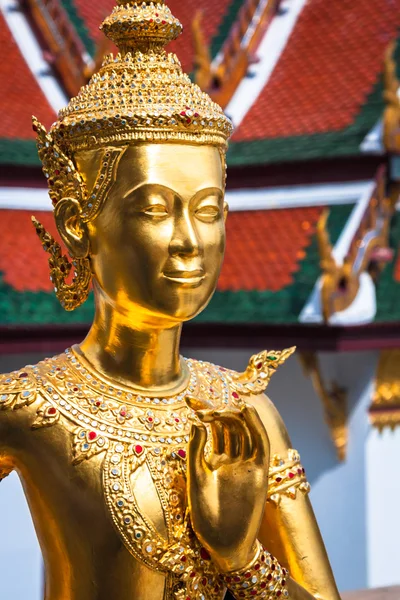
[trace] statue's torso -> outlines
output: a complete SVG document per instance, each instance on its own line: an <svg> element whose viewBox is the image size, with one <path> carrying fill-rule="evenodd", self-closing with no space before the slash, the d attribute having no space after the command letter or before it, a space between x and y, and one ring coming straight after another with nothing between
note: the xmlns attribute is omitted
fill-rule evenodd
<svg viewBox="0 0 400 600"><path fill-rule="evenodd" d="M2 437L9 446L13 465L19 472L25 488L46 563L46 597L50 600L157 600L177 598L223 598L224 590L207 554L193 534L186 512L186 451L193 414L186 405L183 393L171 398L140 397L127 388L118 387L86 369L71 351L0 379L0 407L6 409ZM241 378L238 374L210 364L188 361L191 377L187 393L204 398L216 406L239 405L243 396L260 393L269 379L268 360L255 365L254 377Z"/></svg>

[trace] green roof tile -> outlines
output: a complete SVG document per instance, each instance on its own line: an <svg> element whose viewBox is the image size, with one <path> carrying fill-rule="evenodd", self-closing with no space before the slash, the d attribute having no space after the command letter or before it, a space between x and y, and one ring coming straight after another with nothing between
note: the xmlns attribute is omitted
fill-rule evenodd
<svg viewBox="0 0 400 600"><path fill-rule="evenodd" d="M37 166L41 165L38 154L35 140L8 139L4 138L0 138L0 164L5 165Z"/></svg>

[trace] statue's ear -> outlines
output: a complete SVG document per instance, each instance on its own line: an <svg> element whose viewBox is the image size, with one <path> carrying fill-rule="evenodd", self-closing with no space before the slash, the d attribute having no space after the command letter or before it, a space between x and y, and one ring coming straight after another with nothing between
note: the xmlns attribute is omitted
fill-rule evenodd
<svg viewBox="0 0 400 600"><path fill-rule="evenodd" d="M229 206L227 202L224 202L223 212L224 214L224 221L226 221L228 214L229 210Z"/></svg>
<svg viewBox="0 0 400 600"><path fill-rule="evenodd" d="M60 235L68 250L72 258L84 258L88 256L90 248L88 232L86 224L81 220L81 211L80 206L77 200L72 198L62 198L56 205L54 211L55 222Z"/></svg>

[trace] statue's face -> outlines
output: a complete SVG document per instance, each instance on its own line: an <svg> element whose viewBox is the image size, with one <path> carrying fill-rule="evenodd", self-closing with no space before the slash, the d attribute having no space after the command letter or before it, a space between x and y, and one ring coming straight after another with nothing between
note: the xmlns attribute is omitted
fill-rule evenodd
<svg viewBox="0 0 400 600"><path fill-rule="evenodd" d="M120 160L116 182L108 195L98 216L88 224L92 268L98 287L118 309L129 311L146 320L165 318L171 321L182 321L192 318L205 307L215 289L223 258L225 243L224 175L221 158L215 147L171 144L130 145ZM85 170L85 161L78 161L79 168Z"/></svg>

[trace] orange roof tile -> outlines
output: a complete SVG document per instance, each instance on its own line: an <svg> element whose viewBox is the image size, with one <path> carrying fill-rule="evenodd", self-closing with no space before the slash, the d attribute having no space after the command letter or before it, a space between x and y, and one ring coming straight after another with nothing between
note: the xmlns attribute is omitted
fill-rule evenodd
<svg viewBox="0 0 400 600"><path fill-rule="evenodd" d="M1 88L0 101L0 138L16 138L25 139L34 138L35 134L32 130L31 120L32 110L36 116L48 126L55 120L56 116L44 95L20 52L8 26L0 13L0 46L2 50L2 55L7 58L0 61L0 84Z"/></svg>
<svg viewBox="0 0 400 600"><path fill-rule="evenodd" d="M301 13L290 38L270 79L249 111L233 137L235 141L292 136L341 130L352 123L373 87L382 69L384 52L389 42L397 36L400 25L400 0L311 0L307 1Z"/></svg>
<svg viewBox="0 0 400 600"><path fill-rule="evenodd" d="M235 291L242 290L277 291L290 284L307 247L310 243L322 209L318 207L260 211L231 212L227 221L227 245L224 264L218 286L221 291L230 290ZM4 281L18 291L52 291L47 259L30 220L32 212L23 210L1 210L2 235L0 237L0 271L3 275ZM34 211L39 221L54 235L56 230L52 213Z"/></svg>
<svg viewBox="0 0 400 600"><path fill-rule="evenodd" d="M202 0L201 4L196 0L168 0L168 5L172 12L172 14L180 20L184 28L184 34L180 36L176 41L168 45L168 50L176 53L180 61L185 72L190 72L193 68L193 54L191 30L191 23L197 10L201 9L203 13L202 26L206 42L209 43L216 33L219 25L232 0L220 0L216 2L213 0ZM99 0L94 3L90 3L85 0L74 0L74 3L80 16L85 22L90 34L91 38L97 41L102 34L99 30L99 26L102 21L111 11L115 4L115 0Z"/></svg>

